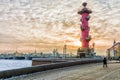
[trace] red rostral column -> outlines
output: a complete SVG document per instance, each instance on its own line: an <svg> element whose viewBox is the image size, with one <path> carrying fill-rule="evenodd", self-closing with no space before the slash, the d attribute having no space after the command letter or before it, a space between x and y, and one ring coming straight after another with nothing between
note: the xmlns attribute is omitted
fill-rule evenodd
<svg viewBox="0 0 120 80"><path fill-rule="evenodd" d="M78 12L78 14L80 14L82 16L80 20L82 23L80 27L81 28L82 36L81 34L82 48L84 49L88 49L89 47L89 41L91 40L91 36L89 35L89 31L90 29L88 23L88 22L90 18L89 14L93 12L87 8L86 9L87 3L85 2L81 5L83 5L83 9Z"/></svg>

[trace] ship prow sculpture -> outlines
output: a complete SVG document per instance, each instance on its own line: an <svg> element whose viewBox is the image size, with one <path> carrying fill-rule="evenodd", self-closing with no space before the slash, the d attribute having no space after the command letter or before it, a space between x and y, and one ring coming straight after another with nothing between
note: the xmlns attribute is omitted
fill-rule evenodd
<svg viewBox="0 0 120 80"><path fill-rule="evenodd" d="M90 14L93 12L85 6L87 6L87 4L85 1L82 5L83 7L79 12L78 10L78 14L82 15L81 16L81 20L80 18L81 23L80 27L81 31L81 38L80 39L82 43L82 47L78 49L77 53L78 57L86 57L90 56L88 57L92 56L93 53L94 55L94 44L96 43L93 43L92 49L89 45L89 41L91 40L91 35L89 35L90 27L89 26L89 22L88 22L90 19Z"/></svg>

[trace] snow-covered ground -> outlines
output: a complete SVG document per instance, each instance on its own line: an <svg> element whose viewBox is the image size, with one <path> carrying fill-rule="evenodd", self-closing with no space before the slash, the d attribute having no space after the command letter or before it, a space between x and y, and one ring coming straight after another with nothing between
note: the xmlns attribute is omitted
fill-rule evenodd
<svg viewBox="0 0 120 80"><path fill-rule="evenodd" d="M0 71L8 70L20 68L32 66L32 61L28 60L2 60L4 59L0 60Z"/></svg>
<svg viewBox="0 0 120 80"><path fill-rule="evenodd" d="M108 68L104 68L102 67L102 63L91 64L87 64L83 65L75 66L64 68L52 70L41 72L36 73L22 76L16 77L9 79L6 80L120 80L120 63L112 62L111 61L108 65Z"/></svg>

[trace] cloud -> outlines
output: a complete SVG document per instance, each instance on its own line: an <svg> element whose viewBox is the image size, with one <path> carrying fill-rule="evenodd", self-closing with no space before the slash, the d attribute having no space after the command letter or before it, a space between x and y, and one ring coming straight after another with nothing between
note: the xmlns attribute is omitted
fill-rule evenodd
<svg viewBox="0 0 120 80"><path fill-rule="evenodd" d="M22 46L25 47L32 49L35 47L40 48L45 51L45 49L51 51L49 50L55 47L62 49L61 48L65 43L71 46L72 46L75 41L79 41L81 33L80 30L80 20L81 16L77 14L77 11L82 8L81 5L84 0L70 0L72 1L65 0L61 1L62 0L19 0L9 0L1 2L0 3L0 17L1 15L0 22L0 35L1 39L0 40L0 44L7 44L14 47L11 47L14 49L16 45L20 45L22 50ZM101 46L105 46L104 42L107 43L111 43L115 38L118 42L120 40L117 35L120 35L119 29L120 17L119 11L120 13L119 4L120 6L120 1L118 0L112 1L114 0L87 0L89 9L92 9L93 13L91 14L91 18L89 22L90 30L90 35L91 33L93 39L92 40L90 44L95 41L98 49ZM108 44L106 48L110 46ZM77 48L73 48L75 52L75 50Z"/></svg>

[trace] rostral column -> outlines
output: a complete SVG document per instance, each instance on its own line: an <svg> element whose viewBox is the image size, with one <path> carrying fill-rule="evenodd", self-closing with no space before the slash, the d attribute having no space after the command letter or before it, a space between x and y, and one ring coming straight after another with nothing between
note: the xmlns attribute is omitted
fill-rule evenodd
<svg viewBox="0 0 120 80"><path fill-rule="evenodd" d="M90 17L90 15L89 14L93 12L87 8L86 9L87 3L85 2L81 5L83 5L83 7L79 12L78 10L78 14L80 14L82 16L80 20L82 24L80 25L81 31L82 32L81 35L82 49L85 49L83 50L88 49L89 49L89 41L91 40L91 36L89 34L90 29L88 21L89 21Z"/></svg>

